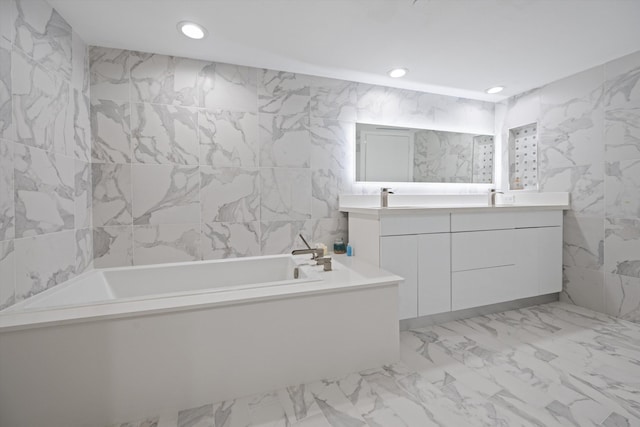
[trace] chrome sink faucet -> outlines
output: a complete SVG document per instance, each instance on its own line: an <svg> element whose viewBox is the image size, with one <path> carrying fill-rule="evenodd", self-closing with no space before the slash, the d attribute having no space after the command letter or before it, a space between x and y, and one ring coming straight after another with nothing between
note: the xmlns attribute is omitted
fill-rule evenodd
<svg viewBox="0 0 640 427"><path fill-rule="evenodd" d="M504 192L498 191L495 189L490 189L488 195L488 205L491 206L495 206L496 200L496 194L504 194Z"/></svg>
<svg viewBox="0 0 640 427"><path fill-rule="evenodd" d="M388 198L389 194L394 194L391 188L383 187L381 188L380 199L380 205L383 209L384 208L388 207Z"/></svg>

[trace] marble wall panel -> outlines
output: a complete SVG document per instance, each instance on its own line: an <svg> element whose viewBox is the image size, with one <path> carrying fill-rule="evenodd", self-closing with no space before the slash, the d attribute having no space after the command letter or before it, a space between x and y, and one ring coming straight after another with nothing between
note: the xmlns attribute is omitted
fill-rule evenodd
<svg viewBox="0 0 640 427"><path fill-rule="evenodd" d="M59 232L46 234L15 240L16 301L21 301L75 277L76 261L76 230L66 230Z"/></svg>
<svg viewBox="0 0 640 427"><path fill-rule="evenodd" d="M199 168L195 166L167 165L151 165L133 164L132 169L133 219L133 225L180 223L200 223L200 202L199 197L200 183Z"/></svg>
<svg viewBox="0 0 640 427"><path fill-rule="evenodd" d="M132 104L131 117L132 137L135 160L141 163L164 163L197 165L199 161L199 152L197 119L198 114L196 109L169 105L145 104Z"/></svg>
<svg viewBox="0 0 640 427"><path fill-rule="evenodd" d="M167 224L136 226L133 227L134 243L133 262L137 265L201 260L200 233L200 223L196 224Z"/></svg>
<svg viewBox="0 0 640 427"><path fill-rule="evenodd" d="M92 223L91 148L89 90L89 62L87 45L45 0L0 0L0 310L66 281L92 267L93 260Z"/></svg>
<svg viewBox="0 0 640 427"><path fill-rule="evenodd" d="M73 229L75 221L75 163L72 158L20 144L15 144L14 149L16 237L23 237L49 233L67 229Z"/></svg>
<svg viewBox="0 0 640 427"><path fill-rule="evenodd" d="M256 113L238 112L223 110L204 111L200 110L198 114L198 125L200 149L200 164L218 167L253 167L258 166L258 118Z"/></svg>
<svg viewBox="0 0 640 427"><path fill-rule="evenodd" d="M0 241L12 239L15 237L15 220L14 197L14 143L0 139Z"/></svg>

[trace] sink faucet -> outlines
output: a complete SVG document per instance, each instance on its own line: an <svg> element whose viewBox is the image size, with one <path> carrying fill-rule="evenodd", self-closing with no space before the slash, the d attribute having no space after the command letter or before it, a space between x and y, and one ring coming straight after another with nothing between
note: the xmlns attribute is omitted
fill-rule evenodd
<svg viewBox="0 0 640 427"><path fill-rule="evenodd" d="M500 191L496 191L496 189L490 189L488 195L488 205L491 206L495 206L496 193L497 194L504 194L504 193Z"/></svg>
<svg viewBox="0 0 640 427"><path fill-rule="evenodd" d="M382 187L381 189L380 198L381 205L380 206L384 208L388 207L388 198L389 194L394 194L391 190L391 188Z"/></svg>

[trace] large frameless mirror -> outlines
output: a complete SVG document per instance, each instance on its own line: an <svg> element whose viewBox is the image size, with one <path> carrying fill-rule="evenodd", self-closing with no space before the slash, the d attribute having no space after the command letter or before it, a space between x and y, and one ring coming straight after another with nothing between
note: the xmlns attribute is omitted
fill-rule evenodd
<svg viewBox="0 0 640 427"><path fill-rule="evenodd" d="M375 182L420 182L443 183L492 183L494 166L494 135L474 134L423 129L356 123L356 181Z"/></svg>

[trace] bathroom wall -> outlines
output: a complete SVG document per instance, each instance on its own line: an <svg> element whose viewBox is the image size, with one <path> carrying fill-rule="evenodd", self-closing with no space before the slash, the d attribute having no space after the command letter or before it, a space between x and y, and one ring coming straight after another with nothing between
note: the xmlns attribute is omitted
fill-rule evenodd
<svg viewBox="0 0 640 427"><path fill-rule="evenodd" d="M1 0L0 5L0 310L64 281L92 267L91 199L88 48L59 14L42 0Z"/></svg>
<svg viewBox="0 0 640 427"><path fill-rule="evenodd" d="M338 211L338 194L379 192L379 184L354 183L355 122L492 134L495 126L494 104L470 100L276 71L97 47L90 48L91 65L91 104L93 207L95 266L99 267L284 253L302 245L297 236L300 232L310 240L331 245L336 237L346 238L347 218ZM395 187L404 192L431 192L436 184L402 184ZM475 186L463 185L452 191L469 192L477 191Z"/></svg>
<svg viewBox="0 0 640 427"><path fill-rule="evenodd" d="M570 191L572 208L564 217L564 290L560 296L563 300L640 323L640 51L547 85L541 88L511 99L497 107L497 114L503 118L502 136L505 141L507 129L538 121L539 149L540 191Z"/></svg>

